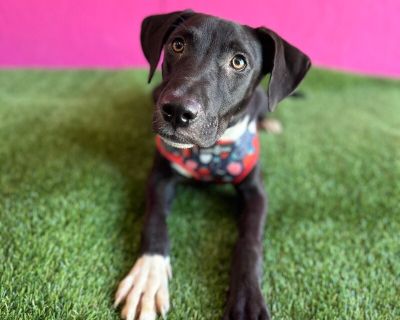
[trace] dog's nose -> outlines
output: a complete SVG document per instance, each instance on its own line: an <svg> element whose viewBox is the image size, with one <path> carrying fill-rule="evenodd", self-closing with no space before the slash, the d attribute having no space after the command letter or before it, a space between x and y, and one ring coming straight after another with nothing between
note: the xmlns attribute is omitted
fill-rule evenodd
<svg viewBox="0 0 400 320"><path fill-rule="evenodd" d="M200 105L194 101L189 101L185 104L173 103L166 103L162 105L161 110L162 115L165 121L171 123L173 127L186 127L197 117L200 107Z"/></svg>

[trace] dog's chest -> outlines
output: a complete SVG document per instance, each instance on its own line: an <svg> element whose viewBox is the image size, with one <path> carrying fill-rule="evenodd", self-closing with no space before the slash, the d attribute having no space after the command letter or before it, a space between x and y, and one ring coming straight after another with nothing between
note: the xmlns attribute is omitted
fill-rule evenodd
<svg viewBox="0 0 400 320"><path fill-rule="evenodd" d="M200 181L222 183L240 183L251 171L257 163L259 156L259 139L257 134L255 121L249 122L248 118L233 127L229 128L217 143L213 146L209 148L201 148L195 147L188 149L182 149L176 148L165 143L160 136L156 136L156 144L159 151L162 155L170 161L172 166L176 171L185 176Z"/></svg>

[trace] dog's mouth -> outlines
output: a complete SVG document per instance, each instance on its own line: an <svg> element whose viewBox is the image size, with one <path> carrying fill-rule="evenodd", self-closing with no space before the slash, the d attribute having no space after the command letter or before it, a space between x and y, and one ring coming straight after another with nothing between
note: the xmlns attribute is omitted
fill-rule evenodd
<svg viewBox="0 0 400 320"><path fill-rule="evenodd" d="M171 137L168 137L168 138L161 135L160 134L161 139L167 144L173 147L181 149L186 149L194 147L194 144L188 143L184 143L180 142L175 139Z"/></svg>
<svg viewBox="0 0 400 320"><path fill-rule="evenodd" d="M170 125L168 123L162 122L157 113L155 113L155 121L153 121L153 132L157 134L166 145L176 148L181 149L189 149L195 147L202 148L206 148L210 147L215 144L217 138L215 125L211 126L206 124L205 126L203 122L198 122L194 125L186 128L174 128ZM214 122L209 121L209 123L213 124Z"/></svg>

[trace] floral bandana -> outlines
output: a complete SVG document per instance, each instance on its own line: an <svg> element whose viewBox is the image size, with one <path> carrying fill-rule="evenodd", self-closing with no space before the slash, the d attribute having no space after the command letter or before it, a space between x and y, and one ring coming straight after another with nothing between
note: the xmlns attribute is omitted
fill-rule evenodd
<svg viewBox="0 0 400 320"><path fill-rule="evenodd" d="M156 137L156 144L157 148L162 155L171 162L172 167L181 174L187 177L200 181L222 183L230 183L237 184L244 180L255 166L259 158L259 139L256 128L256 120L250 122L248 116L242 121L227 129L223 136L212 147L206 148L193 147L186 149L180 149L167 144L158 134Z"/></svg>

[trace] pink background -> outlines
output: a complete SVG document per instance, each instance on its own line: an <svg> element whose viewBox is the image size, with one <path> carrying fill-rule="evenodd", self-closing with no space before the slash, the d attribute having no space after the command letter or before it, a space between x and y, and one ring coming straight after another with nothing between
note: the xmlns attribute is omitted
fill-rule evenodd
<svg viewBox="0 0 400 320"><path fill-rule="evenodd" d="M400 77L400 0L248 0L241 1L211 0L7 0L0 0L0 66L7 67L128 67L147 66L139 45L139 31L141 20L147 15L181 9L191 8L197 11L205 12L254 26L266 25L310 55L315 65L366 73Z"/></svg>

